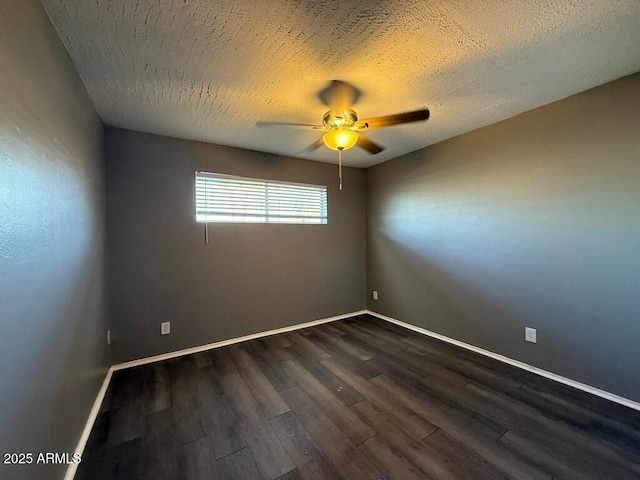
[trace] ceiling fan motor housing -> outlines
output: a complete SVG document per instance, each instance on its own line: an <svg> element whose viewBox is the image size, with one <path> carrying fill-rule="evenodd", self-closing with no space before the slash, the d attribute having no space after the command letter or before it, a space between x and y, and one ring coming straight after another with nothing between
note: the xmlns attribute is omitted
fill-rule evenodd
<svg viewBox="0 0 640 480"><path fill-rule="evenodd" d="M323 124L325 130L332 130L336 128L345 128L350 129L355 127L358 119L356 112L353 110L346 110L341 112L337 115L332 115L332 110L326 112L323 116L322 124Z"/></svg>

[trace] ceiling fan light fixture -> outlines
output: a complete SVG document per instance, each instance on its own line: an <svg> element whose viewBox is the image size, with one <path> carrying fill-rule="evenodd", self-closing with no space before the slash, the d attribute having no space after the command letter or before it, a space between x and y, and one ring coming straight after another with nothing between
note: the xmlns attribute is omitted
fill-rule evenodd
<svg viewBox="0 0 640 480"><path fill-rule="evenodd" d="M352 148L357 143L358 137L358 133L354 131L344 128L339 128L326 132L323 136L323 141L328 148L335 150L346 150Z"/></svg>

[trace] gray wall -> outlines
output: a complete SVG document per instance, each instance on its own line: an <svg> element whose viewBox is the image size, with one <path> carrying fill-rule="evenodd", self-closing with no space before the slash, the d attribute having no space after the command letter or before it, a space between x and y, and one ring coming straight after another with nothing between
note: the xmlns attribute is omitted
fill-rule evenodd
<svg viewBox="0 0 640 480"><path fill-rule="evenodd" d="M345 188L340 192L337 187L337 166L261 153L116 129L107 129L107 188L112 348L114 363L365 309L365 171L345 168ZM204 226L194 221L194 173L201 170L268 179L328 185L329 224L322 225L213 224L209 226L210 244L204 245ZM159 335L162 321L171 321L172 334L164 336Z"/></svg>
<svg viewBox="0 0 640 480"><path fill-rule="evenodd" d="M103 127L68 56L37 0L21 0L2 7L0 20L0 199L0 452L73 452L106 372L106 283L104 279L104 209ZM0 463L0 477L4 479L62 478L66 465L43 467L28 466L10 467Z"/></svg>
<svg viewBox="0 0 640 480"><path fill-rule="evenodd" d="M367 171L367 230L368 308L410 323L630 398L640 402L640 165L640 75L636 74L377 166ZM524 343L524 325L538 328L538 344ZM371 289L379 290L379 301L371 300Z"/></svg>

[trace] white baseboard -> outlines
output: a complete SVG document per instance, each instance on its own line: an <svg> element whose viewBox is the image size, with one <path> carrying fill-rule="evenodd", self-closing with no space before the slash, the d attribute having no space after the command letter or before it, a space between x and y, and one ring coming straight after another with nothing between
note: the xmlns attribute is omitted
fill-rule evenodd
<svg viewBox="0 0 640 480"><path fill-rule="evenodd" d="M309 327L367 313L367 309L359 311L335 316L271 330L266 331L216 342L158 355L125 362L112 366L112 370L119 370L169 359L225 346L254 339Z"/></svg>
<svg viewBox="0 0 640 480"><path fill-rule="evenodd" d="M82 455L83 454L92 429L99 412L102 403L108 388L113 372L113 368L109 368L106 374L101 387L96 398L74 453ZM70 463L65 474L64 480L73 480L79 464L74 463Z"/></svg>
<svg viewBox="0 0 640 480"><path fill-rule="evenodd" d="M562 376L488 350L430 331L367 309L367 313L378 318L414 331L480 354L519 368L558 382L636 410L640 411L640 403L597 388Z"/></svg>

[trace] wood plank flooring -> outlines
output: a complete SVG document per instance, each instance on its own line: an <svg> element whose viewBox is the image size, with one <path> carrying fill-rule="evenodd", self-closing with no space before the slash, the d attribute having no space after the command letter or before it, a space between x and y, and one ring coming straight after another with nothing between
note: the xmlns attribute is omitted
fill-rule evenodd
<svg viewBox="0 0 640 480"><path fill-rule="evenodd" d="M400 479L616 479L640 479L640 412L633 410L365 315L340 321L115 372L76 475L77 480L116 479L269 479Z"/></svg>

